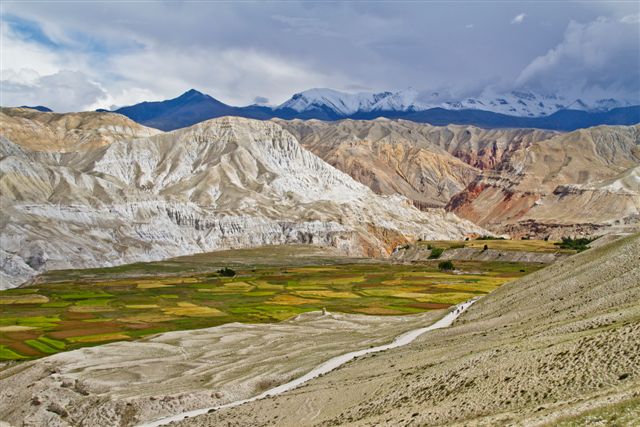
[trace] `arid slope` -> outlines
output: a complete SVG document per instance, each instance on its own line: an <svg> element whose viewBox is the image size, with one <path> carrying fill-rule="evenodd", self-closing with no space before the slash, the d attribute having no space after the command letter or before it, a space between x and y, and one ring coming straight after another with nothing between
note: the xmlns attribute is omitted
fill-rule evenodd
<svg viewBox="0 0 640 427"><path fill-rule="evenodd" d="M515 153L497 170L485 171L449 202L448 209L491 229L516 235L520 234L549 235L553 237L572 232L598 232L599 228L615 225L637 224L640 220L640 180L637 169L640 164L640 126L622 127L602 126L554 136L548 139L535 142L525 149Z"/></svg>
<svg viewBox="0 0 640 427"><path fill-rule="evenodd" d="M368 121L345 120L337 122L324 122L316 120L276 121L296 135L305 147L326 161L371 188L379 194L402 194L413 200L417 206L444 206L452 196L461 191L483 170L495 168L516 150L533 142L551 136L553 132L528 129L510 130L498 129L490 130L469 126L454 125L439 127L402 120L377 119Z"/></svg>
<svg viewBox="0 0 640 427"><path fill-rule="evenodd" d="M323 122L315 120L278 121L300 139L304 146L331 164L381 194L404 194L418 207L447 205L447 209L497 233L507 233L517 237L524 235L559 238L564 235L606 233L612 225L617 229L636 228L640 222L640 180L637 169L640 164L640 126L603 126L566 133L561 133L529 129L482 129L471 126L451 126L438 127L399 120L378 119L370 121L355 121Z"/></svg>
<svg viewBox="0 0 640 427"><path fill-rule="evenodd" d="M99 148L120 140L147 137L161 133L161 131L143 126L122 115L113 113L87 112L59 114L55 113L45 113L26 108L1 108L0 113L0 135L23 147L34 151L57 152L69 152Z"/></svg>
<svg viewBox="0 0 640 427"><path fill-rule="evenodd" d="M441 209L422 212L401 196L380 196L301 147L296 138L276 123L238 118L219 118L175 131L137 139L126 138L95 148L89 146L67 153L58 153L57 140L40 124L54 118L64 121L66 116L13 110L26 132L36 132L43 140L52 139L50 152L33 151L21 136L13 131L0 135L0 199L2 207L0 263L0 287L15 286L42 270L112 265L152 260L222 249L289 243L310 243L335 247L347 254L372 256L387 255L398 245L419 237L449 239L484 231L473 224ZM79 141L93 140L95 131L116 119L129 120L117 115L96 113L98 123L72 128ZM73 113L67 121L75 120Z"/></svg>

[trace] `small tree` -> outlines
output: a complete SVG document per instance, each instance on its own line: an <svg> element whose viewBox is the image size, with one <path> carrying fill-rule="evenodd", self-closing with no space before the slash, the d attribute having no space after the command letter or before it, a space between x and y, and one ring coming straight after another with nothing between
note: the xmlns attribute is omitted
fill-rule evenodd
<svg viewBox="0 0 640 427"><path fill-rule="evenodd" d="M488 250L488 246L486 243L483 247L483 252L487 250Z"/></svg>
<svg viewBox="0 0 640 427"><path fill-rule="evenodd" d="M221 276L228 277L233 277L237 274L236 273L233 269L226 267L225 267L221 269L216 272Z"/></svg>
<svg viewBox="0 0 640 427"><path fill-rule="evenodd" d="M433 247L429 256L428 259L437 259L441 256L444 251L444 249L442 248Z"/></svg>
<svg viewBox="0 0 640 427"><path fill-rule="evenodd" d="M449 271L454 270L455 267L454 267L453 263L449 260L445 261L443 261L438 264L438 268L443 271Z"/></svg>

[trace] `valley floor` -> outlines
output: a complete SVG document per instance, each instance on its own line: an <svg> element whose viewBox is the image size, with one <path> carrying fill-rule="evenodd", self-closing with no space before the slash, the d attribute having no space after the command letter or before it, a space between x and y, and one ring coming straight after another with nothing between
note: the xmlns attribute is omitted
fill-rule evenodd
<svg viewBox="0 0 640 427"><path fill-rule="evenodd" d="M324 248L297 246L271 246L259 248L201 254L152 263L142 263L99 269L50 271L28 286L0 292L0 360L23 360L113 341L130 340L170 331L204 328L236 322L249 323L269 323L282 321L302 313L327 309L332 312L378 315L405 315L445 308L488 292L509 281L541 268L544 264L527 262L503 262L498 259L481 261L469 260L455 261L456 271L439 271L439 260L419 259L409 262L341 257ZM222 276L217 270L231 267L233 276Z"/></svg>
<svg viewBox="0 0 640 427"><path fill-rule="evenodd" d="M386 289L394 293L376 295L374 306L398 306L416 304L418 297L437 297L456 288L460 298L483 294L507 282L475 303L452 327L429 332L404 347L364 356L284 394L177 422L179 426L436 425L546 425L561 421L567 425L582 425L585 417L619 418L623 425L633 425L629 413L637 413L640 382L640 234L563 259L544 269L527 264L453 260L463 271L437 272L437 261L373 264L366 260L328 265L263 266L257 256L251 266L231 262L232 253L223 261L244 274L264 277L221 279L202 269L201 263L211 266L211 259L189 259L192 275L216 281L204 287L216 292L200 292L202 282L174 283L160 288L137 286L151 280L143 275L176 268L174 262L100 270L52 272L45 283L37 283L38 295L49 286L98 285L110 274L113 281L134 281L121 285L131 293L117 296L112 282L107 304L79 303L97 296L67 300L74 304L47 308L67 310L71 306L122 307L118 299L149 297L143 292L170 292L185 297L202 294L220 299L228 291L244 300L261 285L272 285L266 298L282 297L310 298L296 293L314 291L318 300L304 310L328 304L330 313L306 312L279 323L248 324L230 323L215 328L171 332L146 338L78 349L33 361L14 363L0 368L0 420L16 425L79 426L129 426L194 409L216 406L255 395L300 376L333 356L389 342L401 333L431 324L445 313L442 309L409 316L370 316L338 313L330 307L346 307L340 291L353 293L358 304L368 300L367 291ZM113 310L89 312L99 322ZM53 302L66 300L56 293L44 295ZM411 290L397 288L419 286L424 288ZM429 253L416 252L417 259Z"/></svg>
<svg viewBox="0 0 640 427"><path fill-rule="evenodd" d="M179 422L178 426L321 426L344 425L370 426L379 425L478 425L487 426L510 425L589 425L594 420L612 420L611 425L637 426L640 374L640 235L579 254L504 286L477 302L450 328L427 333L409 346L364 358L283 395Z"/></svg>

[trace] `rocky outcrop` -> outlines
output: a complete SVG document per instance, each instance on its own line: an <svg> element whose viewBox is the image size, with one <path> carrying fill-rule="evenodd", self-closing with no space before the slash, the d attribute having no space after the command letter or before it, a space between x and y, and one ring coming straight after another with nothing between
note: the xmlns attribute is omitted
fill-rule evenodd
<svg viewBox="0 0 640 427"><path fill-rule="evenodd" d="M484 163L485 145L476 143L480 139L475 133L486 132L472 127L473 134L459 126L437 127L400 120L377 119L369 121L344 120L339 122L303 121L277 121L297 136L305 147L335 167L347 173L379 194L401 194L411 199L418 208L443 207L453 195L463 190L478 174ZM453 154L465 151L465 156L458 158ZM497 135L505 131L495 131Z"/></svg>
<svg viewBox="0 0 640 427"><path fill-rule="evenodd" d="M637 219L640 214L640 126L621 127L599 127L554 136L548 139L532 143L523 151L518 151L502 162L499 170L482 171L468 186L449 201L447 209L499 233L557 238L564 235L599 234L623 227L640 224Z"/></svg>
<svg viewBox="0 0 640 427"><path fill-rule="evenodd" d="M515 236L560 237L568 234L603 233L621 225L628 227L640 213L637 168L640 163L639 126L604 126L567 133L562 133L531 129L482 129L471 126L451 126L438 127L400 120L377 119L369 121L344 120L337 122L306 121L296 120L279 122L297 136L304 146L328 162L380 194L403 194L419 208L440 206L500 234L511 233Z"/></svg>
<svg viewBox="0 0 640 427"><path fill-rule="evenodd" d="M296 138L276 123L236 118L223 118L201 123L190 128L143 138L118 140L107 145L64 153L57 150L34 151L20 139L16 142L0 137L0 184L3 220L1 225L3 286L15 286L40 271L51 269L105 266L158 259L220 249L248 247L269 244L308 243L333 246L350 255L386 256L399 244L416 239L454 239L482 229L441 209L421 212L402 196L380 196L301 147Z"/></svg>
<svg viewBox="0 0 640 427"><path fill-rule="evenodd" d="M506 170L510 173L516 174L513 164L521 154L536 141L557 135L553 132L531 129L483 129L471 126L460 126L454 125L438 127L401 120L378 119L369 121L344 120L337 122L307 121L295 120L278 122L297 136L304 146L326 161L374 190L377 194L402 194L412 200L417 207L443 207L466 188L474 186L475 180L485 172Z"/></svg>

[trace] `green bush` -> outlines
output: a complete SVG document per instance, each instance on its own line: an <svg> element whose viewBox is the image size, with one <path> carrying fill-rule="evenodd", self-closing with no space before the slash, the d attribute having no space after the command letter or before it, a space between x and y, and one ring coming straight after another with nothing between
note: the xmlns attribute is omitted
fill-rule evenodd
<svg viewBox="0 0 640 427"><path fill-rule="evenodd" d="M236 273L233 269L226 267L225 267L221 269L216 272L221 276L228 277L233 277L237 274Z"/></svg>
<svg viewBox="0 0 640 427"><path fill-rule="evenodd" d="M503 237L496 237L487 235L483 235L483 236L477 238L476 240L505 240L505 238Z"/></svg>
<svg viewBox="0 0 640 427"><path fill-rule="evenodd" d="M587 245L595 240L597 238L576 238L576 239L569 237L562 237L562 242L557 242L554 244L563 249L572 249L578 252L585 251L583 250L589 249Z"/></svg>
<svg viewBox="0 0 640 427"><path fill-rule="evenodd" d="M444 251L444 249L442 248L433 247L429 256L428 259L437 259L441 256Z"/></svg>
<svg viewBox="0 0 640 427"><path fill-rule="evenodd" d="M438 264L439 271L440 270L445 271L449 271L454 270L455 267L454 267L453 263L449 260L445 261L443 261Z"/></svg>

